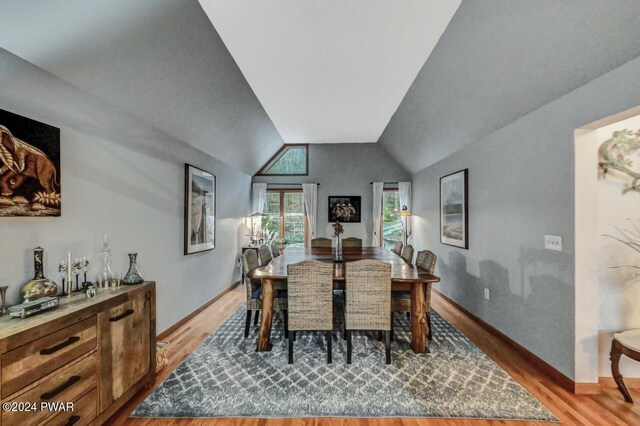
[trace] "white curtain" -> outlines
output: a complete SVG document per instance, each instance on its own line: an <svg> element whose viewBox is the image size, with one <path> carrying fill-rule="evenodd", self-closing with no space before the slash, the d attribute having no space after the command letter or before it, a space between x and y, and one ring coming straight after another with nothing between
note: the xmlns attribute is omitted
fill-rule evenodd
<svg viewBox="0 0 640 426"><path fill-rule="evenodd" d="M307 221L309 229L309 236L307 239L307 246L311 248L311 240L316 238L316 229L317 207L317 183L311 183L309 184L302 184L304 204Z"/></svg>
<svg viewBox="0 0 640 426"><path fill-rule="evenodd" d="M399 193L400 209L402 209L406 205L409 212L413 211L412 210L411 199L412 199L411 188L411 182L398 182ZM407 243L410 244L412 243L412 225L412 216L404 217L406 225Z"/></svg>
<svg viewBox="0 0 640 426"><path fill-rule="evenodd" d="M252 209L251 214L256 213L263 213L264 208L266 199L267 183L253 183L252 190Z"/></svg>
<svg viewBox="0 0 640 426"><path fill-rule="evenodd" d="M373 223L372 242L372 246L377 247L381 245L381 228L382 206L383 191L384 183L382 182L373 182Z"/></svg>

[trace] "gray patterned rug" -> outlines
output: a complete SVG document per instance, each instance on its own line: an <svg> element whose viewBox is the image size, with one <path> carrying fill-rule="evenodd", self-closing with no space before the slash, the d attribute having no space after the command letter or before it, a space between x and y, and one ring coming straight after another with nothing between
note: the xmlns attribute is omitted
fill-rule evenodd
<svg viewBox="0 0 640 426"><path fill-rule="evenodd" d="M253 327L250 337L243 339L245 310L241 307L150 395L136 408L130 417L273 417L280 418L313 417L438 417L559 421L555 416L460 332L433 311L434 340L430 344L431 353L418 355L411 352L409 334L410 324L405 315L395 314L396 333L392 348L392 365L384 364L384 343L378 341L373 333L355 333L353 339L353 364L346 365L346 343L342 336L342 323L336 324L333 342L333 364L326 364L326 345L322 334L299 332L295 344L295 364L287 365L287 341L284 337L281 317L275 315L272 335L273 351L255 353L257 327Z"/></svg>

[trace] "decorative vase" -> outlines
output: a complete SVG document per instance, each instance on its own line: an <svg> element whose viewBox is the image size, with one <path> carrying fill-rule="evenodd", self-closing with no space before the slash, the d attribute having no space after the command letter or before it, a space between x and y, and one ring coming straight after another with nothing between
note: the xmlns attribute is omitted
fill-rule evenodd
<svg viewBox="0 0 640 426"><path fill-rule="evenodd" d="M7 290L10 286L0 286L0 296L2 303L0 307L0 316L5 315L8 311L7 307L6 306L6 296Z"/></svg>
<svg viewBox="0 0 640 426"><path fill-rule="evenodd" d="M122 284L130 285L142 283L144 280L140 274L138 270L137 261L137 253L130 253L128 255L130 259L130 265L128 271L122 280Z"/></svg>
<svg viewBox="0 0 640 426"><path fill-rule="evenodd" d="M111 269L111 249L109 244L107 235L105 233L104 238L103 246L101 251L103 260L103 265L102 270L99 276L98 275L98 280L101 286L106 288L115 287L116 278L114 274Z"/></svg>
<svg viewBox="0 0 640 426"><path fill-rule="evenodd" d="M44 276L43 269L43 257L44 249L38 246L34 251L34 269L35 271L34 278L23 286L21 292L24 302L26 302L49 296L56 296L58 289L57 284Z"/></svg>
<svg viewBox="0 0 640 426"><path fill-rule="evenodd" d="M339 233L336 237L337 240L336 245L336 260L341 260L343 259L343 255L342 248L341 237Z"/></svg>

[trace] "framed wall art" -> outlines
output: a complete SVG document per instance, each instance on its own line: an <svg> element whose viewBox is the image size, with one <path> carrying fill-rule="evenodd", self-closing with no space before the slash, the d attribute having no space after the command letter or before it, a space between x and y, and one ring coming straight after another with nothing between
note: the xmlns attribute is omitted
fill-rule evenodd
<svg viewBox="0 0 640 426"><path fill-rule="evenodd" d="M344 223L361 223L361 196L328 196L328 216L329 222L333 222L338 221Z"/></svg>
<svg viewBox="0 0 640 426"><path fill-rule="evenodd" d="M4 110L0 110L0 217L21 216L61 216L60 141L60 129Z"/></svg>
<svg viewBox="0 0 640 426"><path fill-rule="evenodd" d="M212 174L189 164L185 164L184 239L184 254L187 255L213 249L215 246L215 238L216 224L215 220L216 210L216 177Z"/></svg>
<svg viewBox="0 0 640 426"><path fill-rule="evenodd" d="M441 243L461 248L468 249L469 244L468 237L468 169L465 169L440 178L440 235Z"/></svg>

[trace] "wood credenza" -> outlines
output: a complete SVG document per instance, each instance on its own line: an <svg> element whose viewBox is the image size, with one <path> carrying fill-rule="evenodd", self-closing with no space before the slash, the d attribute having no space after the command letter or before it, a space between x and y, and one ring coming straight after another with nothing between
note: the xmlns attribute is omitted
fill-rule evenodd
<svg viewBox="0 0 640 426"><path fill-rule="evenodd" d="M86 298L83 293L69 298L61 298L59 308L24 319L11 319L7 316L0 317L0 398L3 404L0 419L0 426L27 425L99 425L107 420L143 387L153 386L155 375L155 339L156 299L154 282L145 282L138 285L120 287L116 289L101 289L95 298ZM73 403L73 411L65 411L60 407L70 408L69 402ZM42 403L48 403L49 409L42 409Z"/></svg>

